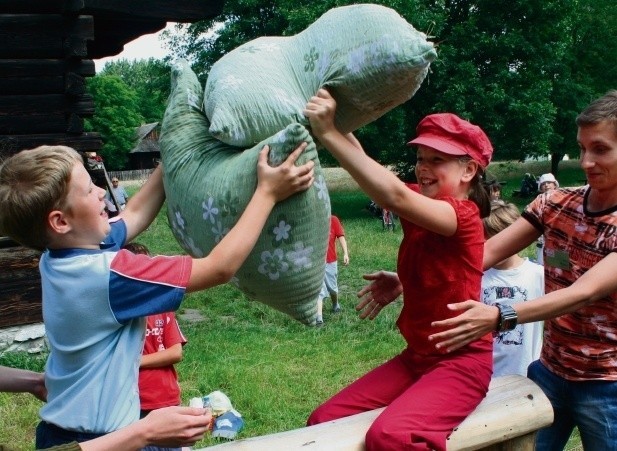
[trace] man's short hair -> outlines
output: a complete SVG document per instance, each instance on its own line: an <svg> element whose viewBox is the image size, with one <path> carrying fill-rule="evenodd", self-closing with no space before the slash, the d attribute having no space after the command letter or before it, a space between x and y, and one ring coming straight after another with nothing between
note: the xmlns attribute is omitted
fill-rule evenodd
<svg viewBox="0 0 617 451"><path fill-rule="evenodd" d="M47 217L52 210L64 209L68 193L71 174L76 163L83 163L82 157L74 149L64 146L40 146L30 150L24 150L6 159L0 166L0 234L8 236L25 246L44 251L48 243Z"/></svg>
<svg viewBox="0 0 617 451"><path fill-rule="evenodd" d="M609 121L613 123L617 134L617 90L611 90L601 97L595 100L578 115L576 119L576 125L579 127L594 125L604 121Z"/></svg>

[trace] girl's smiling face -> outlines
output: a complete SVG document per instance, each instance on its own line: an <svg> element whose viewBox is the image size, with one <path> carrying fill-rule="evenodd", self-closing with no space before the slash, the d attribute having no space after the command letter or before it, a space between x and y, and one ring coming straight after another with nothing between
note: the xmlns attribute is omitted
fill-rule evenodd
<svg viewBox="0 0 617 451"><path fill-rule="evenodd" d="M470 168L470 162L475 168L477 164L467 157L453 156L419 144L417 152L417 163L415 169L415 173L417 178L421 193L428 197L433 198L444 196L451 196L457 198L463 198L467 197L468 183L475 173L474 169L471 177L468 176Z"/></svg>

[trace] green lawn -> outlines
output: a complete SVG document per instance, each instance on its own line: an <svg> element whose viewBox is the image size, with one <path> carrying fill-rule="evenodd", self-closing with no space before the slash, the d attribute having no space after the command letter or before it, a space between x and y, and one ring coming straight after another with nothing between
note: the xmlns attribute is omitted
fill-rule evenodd
<svg viewBox="0 0 617 451"><path fill-rule="evenodd" d="M221 390L229 396L235 408L245 417L245 428L240 437L248 437L282 431L303 426L309 413L322 401L359 376L402 350L404 344L394 324L401 306L398 302L385 309L375 321L360 321L354 309L357 291L364 285L361 275L379 269L394 270L401 233L399 226L394 233L383 231L380 220L370 216L365 208L370 199L355 189L342 188L332 192L332 209L344 225L350 253L349 267L339 266L340 300L344 309L337 315L330 314L328 300L325 306L325 327L309 328L262 304L248 301L240 292L229 286L223 286L187 296L178 313L181 327L188 339L184 352L184 360L177 366L182 392L183 403L187 404L190 398ZM28 395L0 394L0 449L32 450L34 428L37 422L37 411L41 403ZM182 251L171 235L165 216L162 212L158 218L139 240L157 254L174 254ZM34 357L15 354L0 356L0 364L42 370L42 359ZM515 185L516 177L508 180L505 175L499 175L500 180L507 180L506 193ZM182 315L188 312L201 315L199 321L189 321ZM206 439L195 447L210 446L214 441ZM575 439L569 449L575 449L579 442Z"/></svg>

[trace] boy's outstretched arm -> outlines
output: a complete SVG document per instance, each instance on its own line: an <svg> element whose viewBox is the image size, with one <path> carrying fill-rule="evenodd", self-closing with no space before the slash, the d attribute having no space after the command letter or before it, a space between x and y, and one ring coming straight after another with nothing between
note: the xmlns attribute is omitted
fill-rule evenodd
<svg viewBox="0 0 617 451"><path fill-rule="evenodd" d="M125 209L118 216L124 220L127 227L127 243L132 240L149 226L156 217L164 202L165 198L162 176L162 166L160 163L139 191L128 201Z"/></svg>
<svg viewBox="0 0 617 451"><path fill-rule="evenodd" d="M258 184L255 192L246 208L236 224L207 257L193 260L193 264L187 292L192 292L228 282L242 265L254 246L275 204L298 192L306 190L312 185L314 178L314 162L310 161L301 166L296 166L295 162L306 147L307 143L302 143L279 167L271 167L267 161L269 149L266 145L259 154L258 165Z"/></svg>

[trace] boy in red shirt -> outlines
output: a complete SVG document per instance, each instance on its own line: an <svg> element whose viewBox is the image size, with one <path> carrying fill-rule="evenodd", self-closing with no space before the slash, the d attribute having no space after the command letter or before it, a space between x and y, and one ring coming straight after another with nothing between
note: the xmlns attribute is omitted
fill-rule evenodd
<svg viewBox="0 0 617 451"><path fill-rule="evenodd" d="M176 371L174 365L182 360L182 348L187 341L180 329L173 311L148 316L143 351L140 363L139 380L140 406L140 418L144 417L153 410L170 406L177 406L181 404L180 389ZM128 243L124 248L136 254L150 255L148 248L140 243Z"/></svg>

